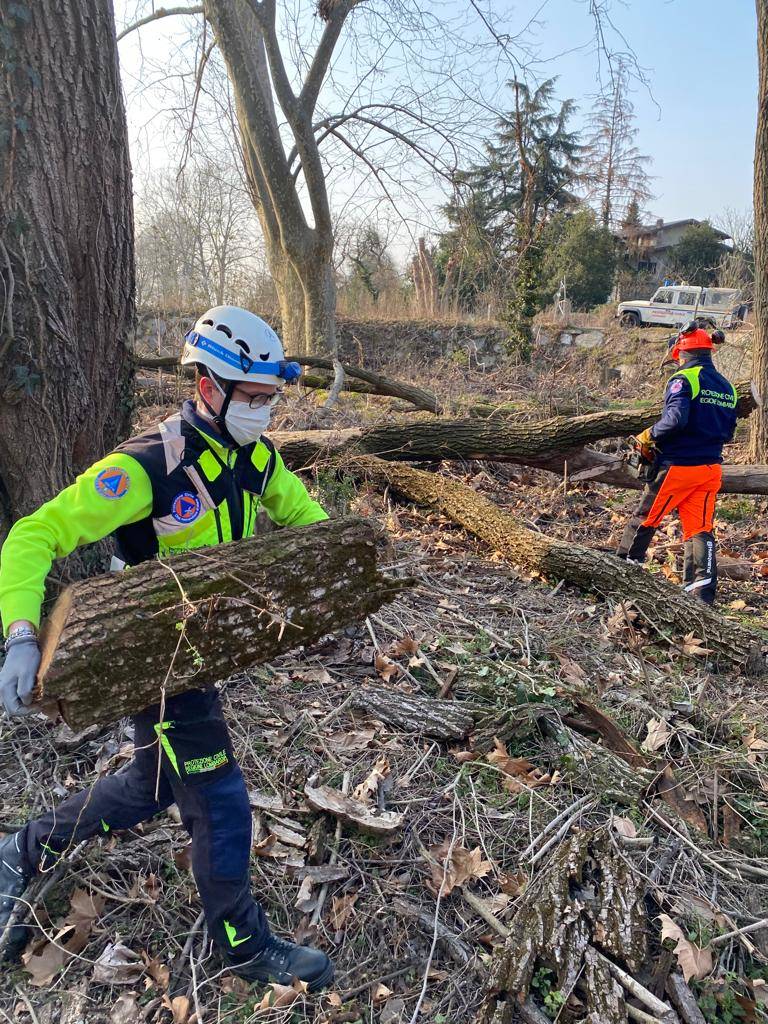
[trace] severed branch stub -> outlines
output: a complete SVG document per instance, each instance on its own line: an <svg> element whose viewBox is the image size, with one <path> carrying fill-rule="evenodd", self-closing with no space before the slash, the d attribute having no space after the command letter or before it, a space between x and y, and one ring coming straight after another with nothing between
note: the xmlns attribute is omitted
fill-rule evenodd
<svg viewBox="0 0 768 1024"><path fill-rule="evenodd" d="M547 968L556 976L552 987L568 994L580 985L580 998L586 1003L586 1020L602 1024L625 1024L627 1017L626 989L666 1012L659 1020L673 1020L675 1013L631 977L647 961L647 921L644 904L645 884L626 859L615 851L605 830L578 833L562 844L525 890L503 947L495 952L487 995L478 1024L511 1024L518 1019L535 1020L535 1014L525 1015L524 1007L535 1009L532 981L540 968Z"/></svg>
<svg viewBox="0 0 768 1024"><path fill-rule="evenodd" d="M162 561L151 561L119 573L111 573L81 581L63 590L41 632L42 663L39 678L44 703L55 707L72 729L110 722L160 701L163 686L167 696L225 679L365 617L409 585L411 581L386 577L376 569L375 528L366 520L352 517L271 533L268 547L260 537L193 551Z"/></svg>

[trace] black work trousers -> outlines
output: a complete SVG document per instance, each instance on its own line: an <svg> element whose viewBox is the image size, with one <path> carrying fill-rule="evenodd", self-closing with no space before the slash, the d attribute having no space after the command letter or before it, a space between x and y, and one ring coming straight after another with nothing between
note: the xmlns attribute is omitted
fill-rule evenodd
<svg viewBox="0 0 768 1024"><path fill-rule="evenodd" d="M250 890L251 811L244 779L232 753L231 743L217 692L212 688L187 692L167 699L162 720L158 704L133 716L135 753L131 762L116 773L101 778L91 787L69 797L56 808L26 825L24 839L29 871L50 863L74 844L99 834L130 828L145 821L175 802L192 841L192 868L211 936L231 960L246 960L261 951L269 935L268 922ZM157 786L158 757L160 761L160 778Z"/></svg>

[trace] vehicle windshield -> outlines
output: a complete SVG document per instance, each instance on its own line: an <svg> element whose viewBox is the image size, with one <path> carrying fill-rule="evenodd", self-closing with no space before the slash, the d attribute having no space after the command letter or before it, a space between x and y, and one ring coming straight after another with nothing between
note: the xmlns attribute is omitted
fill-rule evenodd
<svg viewBox="0 0 768 1024"><path fill-rule="evenodd" d="M702 305L712 307L729 306L733 305L738 301L740 294L739 290L731 289L708 288L705 292L702 298Z"/></svg>

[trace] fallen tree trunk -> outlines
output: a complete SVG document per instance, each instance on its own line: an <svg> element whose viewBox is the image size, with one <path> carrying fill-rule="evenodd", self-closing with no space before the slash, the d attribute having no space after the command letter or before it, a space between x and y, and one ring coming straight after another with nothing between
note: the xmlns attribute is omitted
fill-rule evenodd
<svg viewBox="0 0 768 1024"><path fill-rule="evenodd" d="M347 364L341 364L346 378L352 379L345 381L345 389L355 391L403 399L419 409L437 414L443 411L436 396L428 391L406 383L392 380L377 373ZM135 366L145 369L183 370L192 376L194 372L193 368L181 367L178 356L149 357L135 357ZM334 372L333 360L320 357L300 356L290 358L304 366ZM301 378L304 383L314 387L330 387L331 378L312 376Z"/></svg>
<svg viewBox="0 0 768 1024"><path fill-rule="evenodd" d="M39 678L45 704L53 703L71 728L77 730L94 723L113 721L159 701L161 696L207 685L317 639L374 611L410 583L386 577L376 570L374 528L365 520L349 518L271 533L267 549L260 538L184 553L165 562L151 561L124 572L90 578L67 588L57 601L41 633L42 664Z"/></svg>
<svg viewBox="0 0 768 1024"><path fill-rule="evenodd" d="M388 724L408 733L420 734L445 741L466 738L476 721L473 709L464 703L410 695L402 692L379 687L365 686L353 696L353 705Z"/></svg>
<svg viewBox="0 0 768 1024"><path fill-rule="evenodd" d="M764 672L767 665L761 649L767 637L728 620L676 588L660 574L651 574L641 566L583 546L550 538L523 526L493 503L465 485L436 474L369 456L344 459L344 470L390 488L414 503L436 509L487 543L513 565L555 581L563 580L584 590L622 601L630 600L662 637L669 633L679 641L693 630L719 660L729 662L750 673Z"/></svg>
<svg viewBox="0 0 768 1024"><path fill-rule="evenodd" d="M584 447L572 447L574 429L572 420L562 419L525 424L440 419L436 421L396 424L371 428L350 428L342 430L276 431L270 435L288 466L297 470L347 454L372 454L388 461L491 461L523 465L563 475L566 471L572 483L589 481L640 490L644 485L629 472L621 457ZM768 494L768 466L725 464L723 468L723 493ZM580 417L575 431L599 441L610 423L612 429L627 423L596 414L589 417ZM540 436L535 432L538 425L544 428Z"/></svg>

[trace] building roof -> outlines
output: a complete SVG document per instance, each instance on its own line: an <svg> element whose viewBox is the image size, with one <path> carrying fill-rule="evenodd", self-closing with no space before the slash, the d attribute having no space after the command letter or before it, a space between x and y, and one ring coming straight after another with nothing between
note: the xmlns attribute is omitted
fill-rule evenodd
<svg viewBox="0 0 768 1024"><path fill-rule="evenodd" d="M697 226L705 222L694 218L689 218L667 222L662 221L652 225L644 225L637 229L637 236L651 236L659 233L664 230L677 227ZM723 241L731 236L713 226L713 232Z"/></svg>

